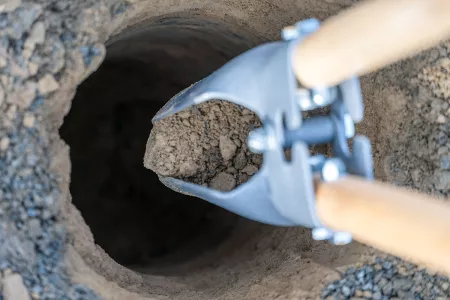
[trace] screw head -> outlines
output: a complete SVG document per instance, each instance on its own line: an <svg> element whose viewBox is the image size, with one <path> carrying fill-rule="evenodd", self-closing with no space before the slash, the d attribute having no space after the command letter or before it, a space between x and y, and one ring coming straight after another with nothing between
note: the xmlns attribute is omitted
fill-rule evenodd
<svg viewBox="0 0 450 300"><path fill-rule="evenodd" d="M264 152L267 148L267 136L265 132L261 127L250 132L248 138L247 143L250 150L255 153L260 153Z"/></svg>
<svg viewBox="0 0 450 300"><path fill-rule="evenodd" d="M331 239L330 238L333 236L333 233L329 230L325 228L314 228L312 231L312 236L314 240L318 240L318 241Z"/></svg>
<svg viewBox="0 0 450 300"><path fill-rule="evenodd" d="M346 232L335 232L332 239L332 243L336 245L345 245L351 243L352 239L352 235L350 233Z"/></svg>
<svg viewBox="0 0 450 300"><path fill-rule="evenodd" d="M296 27L294 26L290 26L283 28L281 33L282 37L283 40L288 41L294 40L298 38L299 36L299 34Z"/></svg>
<svg viewBox="0 0 450 300"><path fill-rule="evenodd" d="M321 171L322 178L325 182L329 182L337 180L340 177L344 170L342 170L343 166L342 162L338 159L334 158L332 159L328 159L324 164Z"/></svg>
<svg viewBox="0 0 450 300"><path fill-rule="evenodd" d="M352 138L355 134L355 128L354 123L350 115L349 114L345 114L344 117L344 126L345 134L346 138Z"/></svg>

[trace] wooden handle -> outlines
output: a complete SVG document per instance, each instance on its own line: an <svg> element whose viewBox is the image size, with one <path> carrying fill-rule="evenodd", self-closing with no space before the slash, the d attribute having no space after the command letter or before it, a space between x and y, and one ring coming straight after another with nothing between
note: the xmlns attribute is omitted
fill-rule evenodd
<svg viewBox="0 0 450 300"><path fill-rule="evenodd" d="M356 240L397 256L423 264L436 270L450 274L450 204L443 201L404 189L390 186L380 183L375 183L349 176L339 181L328 183L320 183L317 187L317 214L324 224L335 230L351 232Z"/></svg>
<svg viewBox="0 0 450 300"><path fill-rule="evenodd" d="M354 75L362 75L428 48L436 44L450 35L450 0L377 0L363 2L325 21L320 29L305 40L296 50L294 61L294 72L301 83L307 87L334 85Z"/></svg>

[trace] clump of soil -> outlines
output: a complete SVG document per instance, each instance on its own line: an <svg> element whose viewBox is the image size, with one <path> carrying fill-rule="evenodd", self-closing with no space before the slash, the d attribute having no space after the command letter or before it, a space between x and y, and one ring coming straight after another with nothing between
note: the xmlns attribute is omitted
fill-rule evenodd
<svg viewBox="0 0 450 300"><path fill-rule="evenodd" d="M183 111L157 122L154 126L147 143L144 165L159 175L179 178L194 183L206 185L221 191L231 191L235 186L245 182L256 173L262 162L262 156L252 153L248 148L246 143L249 132L253 129L261 126L259 119L254 113L247 109L228 102L215 100L191 107Z"/></svg>

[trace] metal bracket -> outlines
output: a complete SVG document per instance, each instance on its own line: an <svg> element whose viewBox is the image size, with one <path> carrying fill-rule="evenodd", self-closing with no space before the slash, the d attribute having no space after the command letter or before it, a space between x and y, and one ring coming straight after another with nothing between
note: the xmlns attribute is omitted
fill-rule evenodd
<svg viewBox="0 0 450 300"><path fill-rule="evenodd" d="M303 88L297 83L295 89L290 91L291 106L299 112L294 123L282 119L282 114L275 115L263 121L263 127L250 133L248 141L249 148L256 153L263 153L265 163L268 169L268 183L274 205L281 215L295 223L302 222L313 229L313 238L319 240L329 240L336 244L345 244L351 242L351 234L343 232L334 232L322 225L316 214L313 180L314 173L319 173L324 181L336 180L347 173L359 175L372 180L372 163L370 143L365 137L354 137L353 142L353 154L349 149L346 139L353 138L355 132L354 123L362 120L363 110L362 97L358 78L352 78L335 87L322 87L309 90ZM319 28L319 22L313 19L301 22L284 30L282 36L294 45ZM329 158L322 156L309 156L308 145L331 144L333 156ZM330 115L302 120L300 111L307 111L330 106ZM287 160L283 153L287 147L291 149L291 161ZM292 56L292 47L288 47L288 56ZM286 72L292 72L290 65Z"/></svg>

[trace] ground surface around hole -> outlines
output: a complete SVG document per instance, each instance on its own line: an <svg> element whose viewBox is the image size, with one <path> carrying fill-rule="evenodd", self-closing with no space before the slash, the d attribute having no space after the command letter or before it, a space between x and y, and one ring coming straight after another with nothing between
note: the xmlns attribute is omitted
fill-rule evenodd
<svg viewBox="0 0 450 300"><path fill-rule="evenodd" d="M282 4L266 1L217 1L213 2L185 1L170 3L158 1L28 1L12 0L0 7L0 211L1 215L0 238L0 268L2 272L2 294L5 299L93 299L124 299L202 297L189 290L184 290L185 281L167 282L166 278L150 277L154 284L151 290L139 290L149 278L121 266L108 257L94 242L93 237L80 214L70 202L69 186L70 178L69 148L59 139L58 132L79 83L97 68L104 56L104 44L109 37L132 23L180 11L217 17L248 28L263 40L277 39L279 28L306 17L324 18L350 5L355 1L286 1ZM448 139L449 133L449 45L445 43L434 49L373 75L362 77L362 85L367 109L364 123L357 129L370 137L374 145L376 175L379 179L448 197L450 172ZM263 240L253 240L262 250L257 254L261 262L270 262L257 268L247 268L251 285L226 272L228 267L216 268L221 275L211 282L220 282L224 278L233 278L233 284L212 293L213 298L238 299L315 299L328 296L340 298L362 297L376 299L392 297L407 299L448 299L448 279L398 260L382 258L376 260L371 250L355 244L348 248L337 249L308 242L309 233L292 230L273 229ZM210 282L202 285L204 278L194 278L190 286L200 290L214 289ZM278 260L271 261L270 251L282 253ZM285 251L294 245L305 245L296 252ZM230 260L237 266L241 263L239 255ZM412 295L403 291L412 286ZM168 288L174 297L168 296Z"/></svg>

